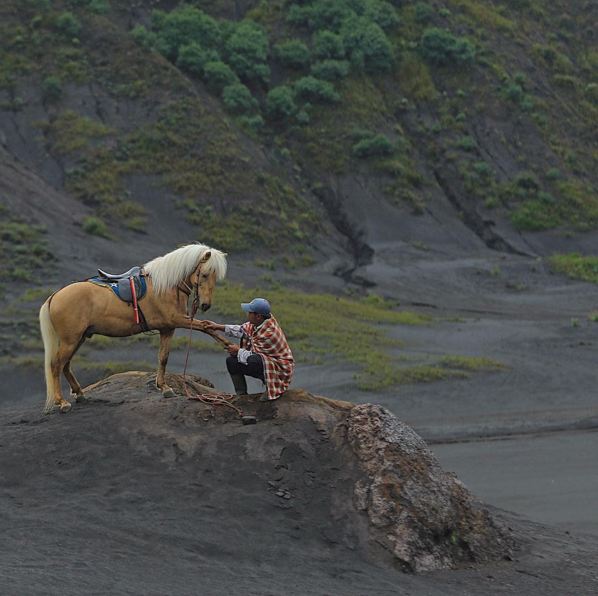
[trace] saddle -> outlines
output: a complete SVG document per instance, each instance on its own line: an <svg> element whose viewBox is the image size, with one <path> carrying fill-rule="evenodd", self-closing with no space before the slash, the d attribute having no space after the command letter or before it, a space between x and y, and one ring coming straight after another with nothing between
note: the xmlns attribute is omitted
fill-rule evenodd
<svg viewBox="0 0 598 596"><path fill-rule="evenodd" d="M87 280L98 285L109 286L120 300L131 304L142 299L146 293L147 289L147 285L144 274L138 265L123 273L119 274L114 274L108 273L98 268L98 275ZM133 296L131 284L132 279L135 292L135 296Z"/></svg>

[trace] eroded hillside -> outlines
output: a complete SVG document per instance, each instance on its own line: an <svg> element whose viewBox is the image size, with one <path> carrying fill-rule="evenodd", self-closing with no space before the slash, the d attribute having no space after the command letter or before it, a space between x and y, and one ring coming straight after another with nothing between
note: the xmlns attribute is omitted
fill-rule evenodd
<svg viewBox="0 0 598 596"><path fill-rule="evenodd" d="M372 233L356 204L367 205L392 223L449 211L487 245L500 250L534 252L514 230L567 229L571 235L595 226L598 220L593 140L595 136L598 54L593 43L594 3L541 3L533 0L416 2L351 1L325 2L126 2L99 0L2 2L0 41L0 139L7 152L59 192L79 200L89 210L75 220L89 236L119 238L115 228L162 234L167 246L181 232L233 251L270 247L293 256L294 266L310 264L310 247L328 237L350 257L341 275L371 258ZM4 189L3 204L14 215L27 197ZM534 250L543 251L535 235Z"/></svg>

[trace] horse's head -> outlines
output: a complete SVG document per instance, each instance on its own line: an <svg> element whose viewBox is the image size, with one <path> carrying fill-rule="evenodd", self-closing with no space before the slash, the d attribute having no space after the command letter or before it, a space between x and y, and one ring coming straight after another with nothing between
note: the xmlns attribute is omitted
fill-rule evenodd
<svg viewBox="0 0 598 596"><path fill-rule="evenodd" d="M213 294L217 278L216 271L205 266L212 256L211 251L207 251L200 260L197 267L190 277L191 285L196 289L197 295L197 299L202 311L206 311L211 307Z"/></svg>

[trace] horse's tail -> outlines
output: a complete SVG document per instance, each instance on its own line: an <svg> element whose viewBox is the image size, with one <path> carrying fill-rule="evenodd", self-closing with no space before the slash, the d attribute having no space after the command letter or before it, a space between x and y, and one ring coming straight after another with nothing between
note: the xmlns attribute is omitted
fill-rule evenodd
<svg viewBox="0 0 598 596"><path fill-rule="evenodd" d="M50 298L42 306L39 313L40 329L45 351L44 367L46 387L46 400L44 410L45 414L51 410L54 404L54 385L51 364L58 351L59 345L59 337L52 323L50 316Z"/></svg>

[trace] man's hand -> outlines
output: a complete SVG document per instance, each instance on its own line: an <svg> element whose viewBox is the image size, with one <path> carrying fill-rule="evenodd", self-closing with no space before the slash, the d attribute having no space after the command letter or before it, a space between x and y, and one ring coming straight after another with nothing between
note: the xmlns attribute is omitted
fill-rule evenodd
<svg viewBox="0 0 598 596"><path fill-rule="evenodd" d="M201 321L200 322L204 330L211 331L224 331L224 325L218 324L214 322L207 320L203 320Z"/></svg>
<svg viewBox="0 0 598 596"><path fill-rule="evenodd" d="M231 344L226 348L230 355L234 356L237 355L238 352L240 348L239 346L235 344Z"/></svg>

